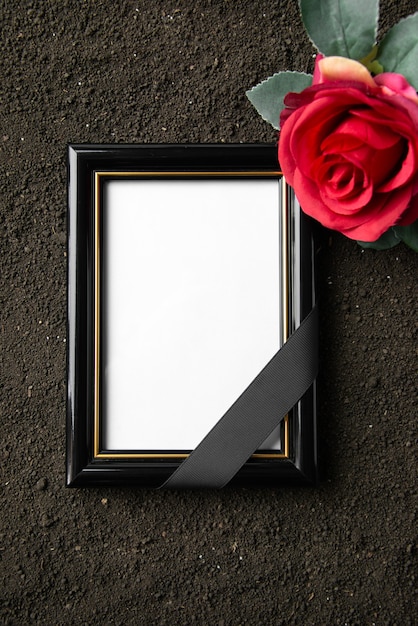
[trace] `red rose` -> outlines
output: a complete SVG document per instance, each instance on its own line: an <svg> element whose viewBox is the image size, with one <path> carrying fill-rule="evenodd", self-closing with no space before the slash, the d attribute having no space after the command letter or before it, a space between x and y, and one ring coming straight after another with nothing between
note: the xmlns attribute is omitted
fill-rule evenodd
<svg viewBox="0 0 418 626"><path fill-rule="evenodd" d="M329 228L337 230L350 238L365 241L375 241L393 225L411 225L418 217L418 99L415 91L402 76L395 74L382 74L373 78L366 68L356 61L335 57L318 57L312 86L299 93L290 93L285 98L286 109L281 114L281 130L279 144L279 162L287 182L293 187L304 211Z"/></svg>

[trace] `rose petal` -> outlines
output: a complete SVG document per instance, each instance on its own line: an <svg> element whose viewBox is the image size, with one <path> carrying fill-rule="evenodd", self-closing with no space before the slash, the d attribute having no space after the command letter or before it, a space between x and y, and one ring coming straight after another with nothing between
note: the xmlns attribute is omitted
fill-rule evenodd
<svg viewBox="0 0 418 626"><path fill-rule="evenodd" d="M406 212L411 198L410 188L402 188L391 194L376 194L376 198L379 196L384 199L384 202L379 203L378 207L370 206L369 210L364 212L365 221L361 224L341 230L343 234L352 239L363 241L375 241L392 226L396 225L399 221L400 217Z"/></svg>
<svg viewBox="0 0 418 626"><path fill-rule="evenodd" d="M367 172L363 171L361 167L357 167L339 155L332 155L317 160L315 164L315 168L317 172L315 179L319 188L319 192L322 199L326 205L337 213L348 215L355 211L360 210L370 199L372 192L372 188Z"/></svg>
<svg viewBox="0 0 418 626"><path fill-rule="evenodd" d="M395 188L403 185L408 182L413 175L417 168L418 159L418 155L411 146L407 146L407 151L402 161L399 158L399 167L397 172L393 172L391 177L386 182L382 181L378 191L382 192L389 192Z"/></svg>
<svg viewBox="0 0 418 626"><path fill-rule="evenodd" d="M320 61L325 57L321 53L317 53L315 61L315 65L313 75L313 80L312 84L317 84L321 82L322 82L321 77L321 75L319 65L319 61Z"/></svg>
<svg viewBox="0 0 418 626"><path fill-rule="evenodd" d="M362 116L362 111L357 110L354 115L348 115L346 119L341 123L335 133L342 133L353 138L360 142L365 143L375 150L391 147L399 141L399 134L395 133L389 128L375 119L371 122Z"/></svg>
<svg viewBox="0 0 418 626"><path fill-rule="evenodd" d="M384 72L376 76L374 79L377 85L381 86L385 94L390 96L395 94L400 95L418 104L418 96L414 87L409 84L405 77L399 74L395 73Z"/></svg>
<svg viewBox="0 0 418 626"><path fill-rule="evenodd" d="M411 191L409 187L399 189L391 194L375 194L363 211L351 214L348 220L346 214L339 214L333 211L322 201L315 183L300 176L300 172L296 170L294 180L294 189L304 212L316 219L324 226L341 232L350 238L365 241L375 241L389 228L395 224L405 212L411 199ZM415 217L418 208L414 204L413 209Z"/></svg>
<svg viewBox="0 0 418 626"><path fill-rule="evenodd" d="M299 170L296 170L294 178L294 185L295 192L304 212L320 222L324 226L336 230L341 231L347 228L347 223L354 224L362 223L362 219L360 215L351 211L347 214L342 212L340 206L340 214L333 210L323 201L318 188L314 181L307 179L300 174Z"/></svg>
<svg viewBox="0 0 418 626"><path fill-rule="evenodd" d="M318 61L318 70L319 84L334 81L343 81L347 80L352 81L357 81L371 87L375 87L376 83L366 67L357 61L343 57L335 56L329 56Z"/></svg>
<svg viewBox="0 0 418 626"><path fill-rule="evenodd" d="M411 199L410 203L407 209L404 213L399 219L396 223L396 225L404 226L408 226L415 222L418 218L418 193L413 195Z"/></svg>
<svg viewBox="0 0 418 626"><path fill-rule="evenodd" d="M338 158L344 158L345 161L350 162L352 166L364 171L368 176L371 184L377 187L389 179L392 180L397 175L397 171L405 153L405 142L400 138L396 136L396 143L384 149L379 150L371 148L365 144L357 146L351 149L343 149L338 141L339 135L335 137L335 143L328 142L328 150L324 150L325 155L331 153L330 146L334 149L335 154L342 155Z"/></svg>

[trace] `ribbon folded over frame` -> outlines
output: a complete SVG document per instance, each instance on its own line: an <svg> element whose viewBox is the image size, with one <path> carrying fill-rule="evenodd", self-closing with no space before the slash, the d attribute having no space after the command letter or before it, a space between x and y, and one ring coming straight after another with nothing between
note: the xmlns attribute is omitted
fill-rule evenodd
<svg viewBox="0 0 418 626"><path fill-rule="evenodd" d="M318 316L317 307L315 306L276 354L189 456L160 488L176 489L181 488L220 488L226 485L247 460L255 452L283 418L299 401L316 379L318 368Z"/></svg>

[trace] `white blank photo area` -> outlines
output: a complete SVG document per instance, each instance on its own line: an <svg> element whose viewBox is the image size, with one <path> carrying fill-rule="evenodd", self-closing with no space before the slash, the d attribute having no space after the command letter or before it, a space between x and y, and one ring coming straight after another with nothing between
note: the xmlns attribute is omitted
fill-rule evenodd
<svg viewBox="0 0 418 626"><path fill-rule="evenodd" d="M101 209L102 231L102 342L101 417L102 443L106 450L125 451L186 451L194 449L279 349L282 323L279 183L276 179L121 179L104 182ZM263 447L279 448L278 435L270 438Z"/></svg>

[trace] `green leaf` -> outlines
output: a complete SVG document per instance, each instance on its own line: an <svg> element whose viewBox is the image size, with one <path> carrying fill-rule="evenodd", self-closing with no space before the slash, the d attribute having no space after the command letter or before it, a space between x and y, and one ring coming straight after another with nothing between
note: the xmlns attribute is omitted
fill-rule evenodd
<svg viewBox="0 0 418 626"><path fill-rule="evenodd" d="M402 241L416 252L418 252L418 219L414 223L408 226L398 226L394 227L396 234Z"/></svg>
<svg viewBox="0 0 418 626"><path fill-rule="evenodd" d="M373 242L367 242L359 241L357 242L361 247L366 248L370 248L380 250L384 250L389 249L400 243L401 239L396 233L394 228L389 228L379 239Z"/></svg>
<svg viewBox="0 0 418 626"><path fill-rule="evenodd" d="M372 49L368 55L359 61L369 70L369 72L375 75L382 73L384 71L382 66L376 59L377 54L378 50L378 46L374 45Z"/></svg>
<svg viewBox="0 0 418 626"><path fill-rule="evenodd" d="M368 55L376 40L379 11L379 0L299 0L302 17L307 32L312 42L318 50L326 56L341 56L359 60Z"/></svg>
<svg viewBox="0 0 418 626"><path fill-rule="evenodd" d="M286 94L290 92L299 92L308 87L312 84L312 75L296 72L287 71L275 74L246 92L247 97L265 121L271 124L275 129L279 129L280 113L285 107L283 100Z"/></svg>
<svg viewBox="0 0 418 626"><path fill-rule="evenodd" d="M411 85L418 89L418 12L402 20L390 29L379 45L378 60L384 68L385 72L395 72L403 75Z"/></svg>

